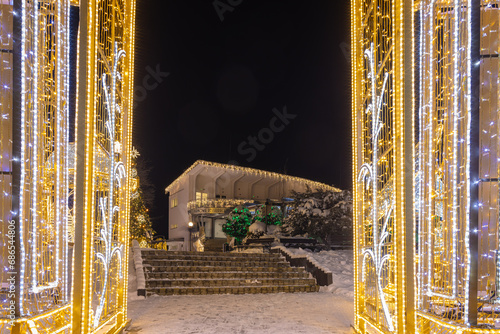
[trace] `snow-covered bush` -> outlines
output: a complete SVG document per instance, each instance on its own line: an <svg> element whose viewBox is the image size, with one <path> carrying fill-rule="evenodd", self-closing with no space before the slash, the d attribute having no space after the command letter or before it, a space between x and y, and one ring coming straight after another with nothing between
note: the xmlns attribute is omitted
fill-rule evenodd
<svg viewBox="0 0 500 334"><path fill-rule="evenodd" d="M272 225L281 226L283 223L283 214L281 210L278 206L264 205L259 208L254 217L254 221L259 221L264 223L267 225Z"/></svg>
<svg viewBox="0 0 500 334"><path fill-rule="evenodd" d="M314 192L309 189L304 193L293 192L294 203L293 201L288 215L285 219L284 229L293 236L300 235L305 235L315 238L319 241L329 246L336 243L347 244L352 243L352 197L350 192L346 190L337 192L318 190Z"/></svg>

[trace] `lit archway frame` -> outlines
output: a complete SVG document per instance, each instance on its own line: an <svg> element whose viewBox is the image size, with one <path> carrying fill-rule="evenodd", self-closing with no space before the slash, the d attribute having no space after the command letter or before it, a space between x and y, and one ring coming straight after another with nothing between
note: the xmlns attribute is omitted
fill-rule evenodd
<svg viewBox="0 0 500 334"><path fill-rule="evenodd" d="M420 62L421 92L419 154L421 196L418 203L418 230L419 234L417 283L418 301L418 324L420 332L461 333L500 333L497 325L500 318L499 295L500 286L499 227L499 183L498 179L500 168L498 157L500 151L499 104L499 74L498 47L500 20L500 2L496 0L422 0L419 7L421 39Z"/></svg>
<svg viewBox="0 0 500 334"><path fill-rule="evenodd" d="M133 77L135 0L89 0L80 2L81 19L80 38L79 89L77 149L77 177L75 215L76 219L75 240L75 281L73 289L74 310L72 323L74 332L91 333L104 330L108 333L118 331L125 325L127 308L126 290L127 282L129 187L132 114L132 91Z"/></svg>
<svg viewBox="0 0 500 334"><path fill-rule="evenodd" d="M414 333L413 276L413 151L413 58L412 13L413 0L352 0L352 35L353 129L354 230L355 298L355 329L362 333L383 332Z"/></svg>
<svg viewBox="0 0 500 334"><path fill-rule="evenodd" d="M2 40L0 80L2 84L1 110L2 120L7 122L7 128L2 125L0 144L2 160L10 163L2 163L2 181L10 180L2 185L2 197L9 197L9 203L1 206L1 225L2 271L0 281L4 286L6 276L15 277L15 301L8 297L8 309L12 310L16 319L10 323L5 311L5 291L2 286L2 311L0 317L0 332L24 333L36 330L40 333L68 331L70 327L71 305L68 284L69 279L67 227L68 157L68 132L69 96L68 92L69 68L69 41L68 37L70 0L48 0L41 2L16 0L12 1L1 1L0 35ZM13 217L10 226L15 229L15 265L7 262L7 249L12 257L13 240L4 242L5 215Z"/></svg>
<svg viewBox="0 0 500 334"><path fill-rule="evenodd" d="M469 320L469 297L471 277L471 258L469 250L470 156L470 114L471 104L470 29L471 1L463 0L421 0L418 9L420 25L420 80L419 141L419 183L420 195L416 208L418 212L418 260L417 279L419 326L422 330L426 326L433 330L437 327L435 323L427 323L426 318L445 318L467 327Z"/></svg>

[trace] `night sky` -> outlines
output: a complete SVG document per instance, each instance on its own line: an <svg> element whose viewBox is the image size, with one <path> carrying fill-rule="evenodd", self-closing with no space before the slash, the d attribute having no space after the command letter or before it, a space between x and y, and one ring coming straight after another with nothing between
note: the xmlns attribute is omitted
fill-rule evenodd
<svg viewBox="0 0 500 334"><path fill-rule="evenodd" d="M167 236L168 202L163 190L197 159L234 164L283 173L326 183L345 189L351 189L351 122L350 99L350 65L348 60L350 21L349 0L280 1L262 0L221 0L216 2L220 8L218 13L212 0L145 0L137 1L134 128L134 145L139 148L143 161L152 168L149 177L156 187L155 204L150 211L157 233ZM288 117L285 122L270 123L276 114L284 115L284 108ZM249 136L258 139L253 155ZM260 142L259 133L266 143Z"/></svg>

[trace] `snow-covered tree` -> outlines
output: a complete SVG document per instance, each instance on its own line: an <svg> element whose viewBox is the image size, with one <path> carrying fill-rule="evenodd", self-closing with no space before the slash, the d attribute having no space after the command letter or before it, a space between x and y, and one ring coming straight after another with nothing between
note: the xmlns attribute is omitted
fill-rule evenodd
<svg viewBox="0 0 500 334"><path fill-rule="evenodd" d="M147 180L147 178L141 179L140 165L138 157L141 156L134 147L132 155L131 195L130 202L130 239L135 239L147 245L152 241L155 232L152 226L152 222L149 216L147 205L147 197L143 191L142 186L143 181ZM143 172L143 175L148 174Z"/></svg>
<svg viewBox="0 0 500 334"><path fill-rule="evenodd" d="M254 215L254 220L262 222L267 225L274 225L279 226L283 225L283 214L281 210L278 206L264 205L257 210L255 217Z"/></svg>
<svg viewBox="0 0 500 334"><path fill-rule="evenodd" d="M312 237L329 246L335 243L352 243L352 196L350 192L346 190L337 192L318 190L314 192L309 189L303 193L294 192L292 196L294 201L288 215L285 219L285 230L294 236L299 235L305 235Z"/></svg>

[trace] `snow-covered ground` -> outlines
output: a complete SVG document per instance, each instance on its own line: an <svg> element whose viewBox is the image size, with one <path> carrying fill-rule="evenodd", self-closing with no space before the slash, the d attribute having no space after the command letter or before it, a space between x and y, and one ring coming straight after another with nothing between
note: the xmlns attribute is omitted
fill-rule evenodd
<svg viewBox="0 0 500 334"><path fill-rule="evenodd" d="M309 255L324 268L332 272L333 284L327 287L321 287L320 291L330 292L336 295L344 296L353 299L354 294L353 279L353 261L352 250L323 251L319 252L313 252L308 249L304 250L300 248L296 249L292 248L286 248L290 253L300 255Z"/></svg>
<svg viewBox="0 0 500 334"><path fill-rule="evenodd" d="M133 320L127 332L146 334L153 333L192 334L196 333L209 334L242 333L240 334L293 333L315 334L320 333L351 333L350 326L353 321L353 306L352 251L325 251L314 253L299 249L291 249L292 253L309 255L324 268L332 271L334 283L327 287L322 287L318 293L262 294L230 295L174 296L153 296L146 299L139 297L131 291L129 295L129 317ZM133 286L135 277L130 277Z"/></svg>

